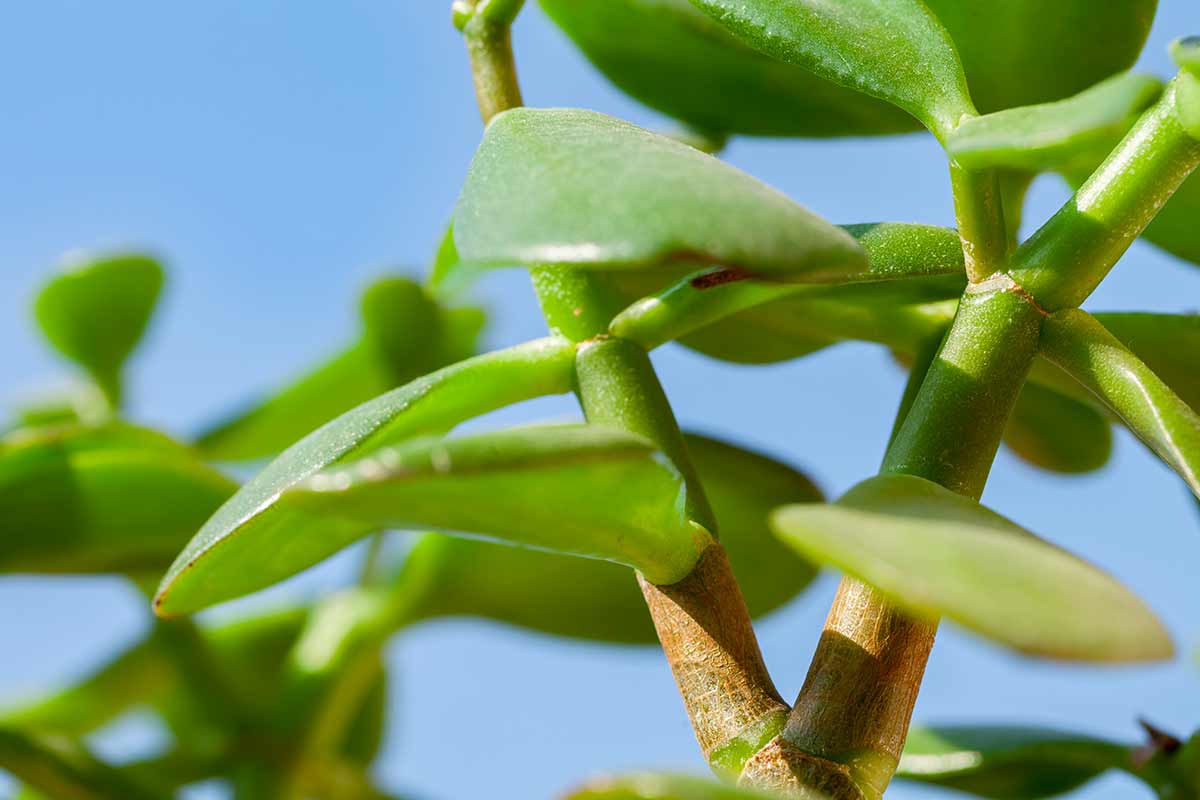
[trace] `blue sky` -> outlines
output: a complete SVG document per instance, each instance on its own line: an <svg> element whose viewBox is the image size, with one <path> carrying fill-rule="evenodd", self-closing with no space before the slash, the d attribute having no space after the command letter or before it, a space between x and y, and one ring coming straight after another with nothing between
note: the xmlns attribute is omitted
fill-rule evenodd
<svg viewBox="0 0 1200 800"><path fill-rule="evenodd" d="M8 8L0 34L3 119L0 136L0 401L61 384L69 372L35 336L28 307L35 287L67 250L143 246L163 255L171 271L167 297L130 377L133 412L141 420L186 436L207 420L297 372L354 335L356 294L369 278L387 270L424 271L481 133L462 50L443 3L426 0L345 0L336 4L219 0L190 4L44 0ZM428 624L399 636L391 648L393 729L377 771L386 784L425 797L546 797L597 771L652 767L704 770L660 652L578 644L473 621ZM805 360L767 368L729 367L669 346L654 359L682 423L766 450L810 470L831 495L875 471L902 386L902 375L879 348L845 344ZM1001 452L984 502L1114 572L1161 612L1185 653L1200 642L1194 574L1200 559L1200 516L1178 480L1127 435L1119 435L1113 465L1098 475L1068 478L1040 474ZM1021 659L945 625L916 712L921 721L1035 722L1130 738L1138 714L1183 734L1200 725L1200 670L1186 656L1171 664L1137 668L1065 666ZM726 157L835 222L889 220L952 223L944 158L928 136L870 141L736 140ZM0 578L0 697L18 696L76 673L138 634L146 620L136 597L115 581ZM531 4L514 35L526 98L531 105L592 107L658 129L672 124L624 98L596 74ZM1200 306L1200 271L1139 243L1089 302L1094 309L1185 311ZM812 590L759 625L764 652L784 695L794 695L803 677L837 578L827 574ZM511 270L488 278L479 294L494 316L489 343L497 346L543 335L526 276ZM1200 29L1195 0L1164 0L1142 65L1162 75L1171 71L1164 46L1172 37ZM284 589L291 593L321 592L350 574L353 553ZM1066 197L1054 178L1036 183L1027 216L1035 224ZM568 399L526 405L497 416L499 422L575 414ZM124 755L153 742L145 725L117 730L105 751ZM1114 775L1081 794L1092 799L1132 796L1127 779ZM933 797L932 792L896 787L894 798Z"/></svg>

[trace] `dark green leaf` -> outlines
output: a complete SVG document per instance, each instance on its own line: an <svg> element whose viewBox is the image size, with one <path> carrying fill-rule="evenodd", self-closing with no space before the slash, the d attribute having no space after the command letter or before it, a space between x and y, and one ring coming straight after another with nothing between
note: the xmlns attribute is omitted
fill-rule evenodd
<svg viewBox="0 0 1200 800"><path fill-rule="evenodd" d="M439 367L470 357L483 322L482 313L471 308L449 309L438 306L419 285L404 277L390 277L374 282L364 293L361 304L364 333L358 342L272 396L199 435L196 446L210 459L231 461L257 459L273 455L335 417L384 392Z"/></svg>
<svg viewBox="0 0 1200 800"><path fill-rule="evenodd" d="M942 139L964 116L974 112L961 65L948 32L920 0L841 0L835 4L818 0L691 0L752 47L780 60L806 69L827 80L881 98L909 112Z"/></svg>
<svg viewBox="0 0 1200 800"><path fill-rule="evenodd" d="M472 164L455 213L454 234L461 260L472 265L556 264L609 269L633 269L675 263L715 263L800 282L833 282L860 278L867 270L866 257L852 237L755 179L714 158L678 142L591 111L515 109L493 119Z"/></svg>
<svg viewBox="0 0 1200 800"><path fill-rule="evenodd" d="M972 98L981 113L1057 100L1072 95L1133 66L1146 40L1154 18L1157 0L1006 0L999 2L968 2L964 0L924 0L949 32L964 66Z"/></svg>
<svg viewBox="0 0 1200 800"><path fill-rule="evenodd" d="M200 525L233 493L236 484L200 461L192 451L158 434L122 425L91 427L77 425L15 432L0 440L0 572L43 572L66 573L105 572L143 573L160 571Z"/></svg>
<svg viewBox="0 0 1200 800"><path fill-rule="evenodd" d="M481 616L559 635L613 642L652 643L657 640L637 584L627 568L615 564L465 538L426 533L411 550L398 577L398 617L410 620L456 615ZM765 525L769 510L784 503L817 500L821 495L808 478L787 466L755 453L705 437L688 435L688 449L720 526L720 537L741 584L750 613L756 617L772 610L802 591L815 574L811 567L775 539Z"/></svg>
<svg viewBox="0 0 1200 800"><path fill-rule="evenodd" d="M648 441L622 432L586 425L525 428L447 440L425 439L377 452L365 460L322 472L282 494L282 504L308 509L319 515L359 521L374 529L435 527L482 535L565 553L612 560L639 569L652 583L669 584L685 578L710 540L710 534L685 515L682 504L683 478Z"/></svg>
<svg viewBox="0 0 1200 800"><path fill-rule="evenodd" d="M1076 379L1123 420L1126 426L1184 478L1196 495L1200 497L1200 417L1157 375L1094 318L1080 310L1072 309L1051 314L1043 325L1041 349L1044 355Z"/></svg>
<svg viewBox="0 0 1200 800"><path fill-rule="evenodd" d="M947 726L911 729L897 773L898 778L936 785L995 800L1029 800L1052 797L1072 790L1110 769L1129 768L1132 764L1132 752L1128 747L1098 739L1041 728Z"/></svg>
<svg viewBox="0 0 1200 800"><path fill-rule="evenodd" d="M1143 237L1155 245L1178 257L1200 265L1200 236L1194 221L1200 217L1200 172L1190 175L1144 231Z"/></svg>
<svg viewBox="0 0 1200 800"><path fill-rule="evenodd" d="M1144 109L1153 103L1161 93L1163 85L1156 77L1126 73L1114 77L1069 98L1040 105L1017 107L966 120L949 136L946 145L947 153L963 167L970 169L1002 167L1038 172L1053 168L1099 150L1103 152L1124 134Z"/></svg>
<svg viewBox="0 0 1200 800"><path fill-rule="evenodd" d="M87 370L114 406L120 402L122 366L141 338L157 302L164 281L162 266L150 256L129 254L84 261L53 278L42 288L35 302L35 314L45 336L61 353Z"/></svg>
<svg viewBox="0 0 1200 800"><path fill-rule="evenodd" d="M776 795L725 785L709 780L689 776L651 773L644 773L620 777L596 780L568 793L563 800L770 800ZM822 800L821 795L805 795L806 800Z"/></svg>
<svg viewBox="0 0 1200 800"><path fill-rule="evenodd" d="M919 129L918 124L906 114L882 102L824 80L806 70L766 57L741 43L685 0L541 0L541 5L600 71L621 89L641 101L702 131L769 136L831 136L885 134Z"/></svg>
<svg viewBox="0 0 1200 800"><path fill-rule="evenodd" d="M1112 448L1111 424L1108 419L1091 405L1035 383L1027 383L1022 389L1004 433L1004 443L1023 459L1041 468L1060 473L1083 473L1100 469L1108 462Z"/></svg>
<svg viewBox="0 0 1200 800"><path fill-rule="evenodd" d="M371 526L345 519L328 519L275 505L281 492L341 460L361 457L380 447L417 436L444 432L469 418L524 400L571 390L575 349L561 339L543 339L455 364L381 396L333 420L288 449L232 497L199 531L167 572L156 598L156 610L165 616L186 613L263 588L312 565L373 530Z"/></svg>
<svg viewBox="0 0 1200 800"><path fill-rule="evenodd" d="M1024 653L1055 658L1107 661L1144 661L1169 657L1173 650L1169 634L1146 605L1106 573L1040 539L977 503L922 478L900 475L874 477L854 487L834 505L792 505L773 514L773 528L805 557L832 565L872 585L912 614L931 620L943 615L985 636Z"/></svg>
<svg viewBox="0 0 1200 800"><path fill-rule="evenodd" d="M128 779L115 769L99 761L81 746L65 737L46 735L36 735L0 728L0 767L36 789L57 800L163 800L164 796Z"/></svg>

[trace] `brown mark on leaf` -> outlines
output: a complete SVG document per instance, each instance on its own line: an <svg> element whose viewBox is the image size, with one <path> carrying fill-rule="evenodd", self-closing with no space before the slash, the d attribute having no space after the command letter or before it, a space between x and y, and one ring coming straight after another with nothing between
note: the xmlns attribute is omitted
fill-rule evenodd
<svg viewBox="0 0 1200 800"><path fill-rule="evenodd" d="M720 285L749 279L753 277L750 271L741 267L733 267L713 271L697 276L690 281L690 285L694 288L701 291L713 288Z"/></svg>
<svg viewBox="0 0 1200 800"><path fill-rule="evenodd" d="M1134 751L1132 755L1132 761L1135 769L1140 769L1159 754L1172 755L1182 748L1183 742L1173 735L1157 727L1143 718L1137 721L1147 735L1148 743Z"/></svg>

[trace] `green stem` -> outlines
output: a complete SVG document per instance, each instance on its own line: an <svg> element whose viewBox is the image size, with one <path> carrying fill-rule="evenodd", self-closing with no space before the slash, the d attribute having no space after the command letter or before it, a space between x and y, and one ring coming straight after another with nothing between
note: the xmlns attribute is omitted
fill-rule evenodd
<svg viewBox="0 0 1200 800"><path fill-rule="evenodd" d="M1176 85L1173 81L1109 156L1073 196L1051 219L1014 253L1009 274L1048 311L1081 305L1194 169L1200 165L1200 143L1188 135L1179 120L1176 105Z"/></svg>
<svg viewBox="0 0 1200 800"><path fill-rule="evenodd" d="M929 370L937 356L945 336L944 330L937 335L928 339L924 345L917 349L894 421L889 437L887 451L892 447L908 415L914 404Z"/></svg>
<svg viewBox="0 0 1200 800"><path fill-rule="evenodd" d="M962 243L967 274L970 281L979 282L1003 268L1008 251L1009 234L1004 217L1004 204L998 171L992 169L979 171L968 170L951 162L950 172L957 224Z"/></svg>
<svg viewBox="0 0 1200 800"><path fill-rule="evenodd" d="M456 7L456 23L460 25L464 35L470 60L478 106L485 126L498 112L523 105L511 44L510 25L523 3L518 0L485 0L467 8Z"/></svg>

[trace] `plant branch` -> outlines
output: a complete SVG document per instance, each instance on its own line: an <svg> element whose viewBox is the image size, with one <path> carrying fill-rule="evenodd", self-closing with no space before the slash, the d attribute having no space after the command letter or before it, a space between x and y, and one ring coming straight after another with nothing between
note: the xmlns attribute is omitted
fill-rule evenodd
<svg viewBox="0 0 1200 800"><path fill-rule="evenodd" d="M1005 222L1001 183L997 170L991 169L978 171L968 170L952 162L950 166L951 183L954 200L957 225L962 243L967 276L973 282L981 282L1004 266L1009 244L1009 233Z"/></svg>
<svg viewBox="0 0 1200 800"><path fill-rule="evenodd" d="M469 56L478 106L485 125L497 114L505 110L523 105L511 43L510 27L524 0L483 0L479 2L456 3L454 7L455 22L463 32Z"/></svg>

